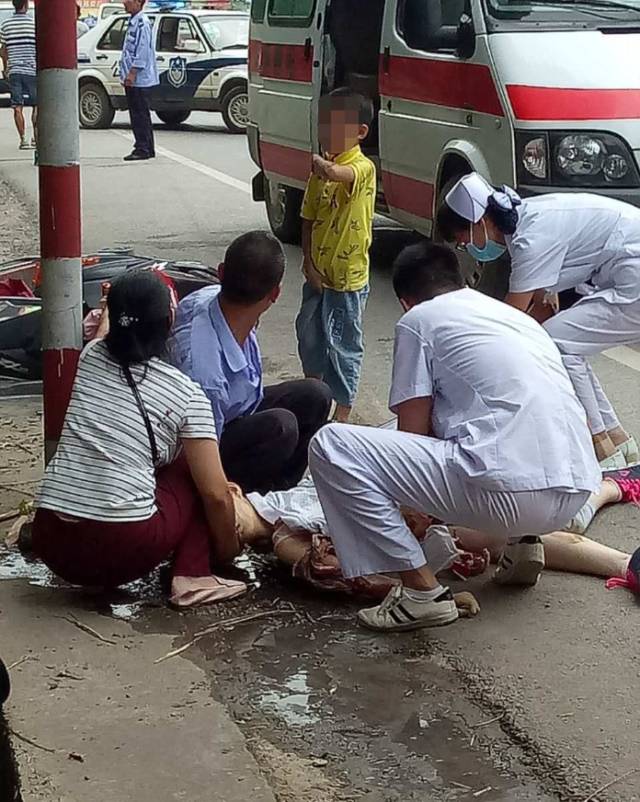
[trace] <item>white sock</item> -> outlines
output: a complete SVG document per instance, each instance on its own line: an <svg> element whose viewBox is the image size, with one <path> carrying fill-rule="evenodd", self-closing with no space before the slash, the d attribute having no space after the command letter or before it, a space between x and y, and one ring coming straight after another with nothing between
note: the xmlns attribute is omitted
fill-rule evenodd
<svg viewBox="0 0 640 802"><path fill-rule="evenodd" d="M403 590L405 595L409 598L416 601L426 601L433 600L443 593L445 589L442 585L438 584L438 586L432 590L424 591L404 587Z"/></svg>

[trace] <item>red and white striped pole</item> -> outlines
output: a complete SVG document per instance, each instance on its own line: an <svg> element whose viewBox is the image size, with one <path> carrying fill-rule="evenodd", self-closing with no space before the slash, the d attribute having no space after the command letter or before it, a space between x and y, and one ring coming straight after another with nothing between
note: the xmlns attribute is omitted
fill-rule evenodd
<svg viewBox="0 0 640 802"><path fill-rule="evenodd" d="M82 345L81 211L79 152L77 64L77 0L36 0L36 26L38 69L38 148L41 261L43 312L43 386L45 460L49 460L56 450L69 400Z"/></svg>

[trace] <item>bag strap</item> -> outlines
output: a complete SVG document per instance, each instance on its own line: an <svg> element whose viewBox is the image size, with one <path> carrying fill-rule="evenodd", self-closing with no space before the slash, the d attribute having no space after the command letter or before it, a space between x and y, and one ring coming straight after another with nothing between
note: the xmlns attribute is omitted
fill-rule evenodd
<svg viewBox="0 0 640 802"><path fill-rule="evenodd" d="M157 467L159 463L159 455L155 436L149 416L143 402L137 385L133 377L129 365L122 365L122 369L126 380L133 393L144 422L147 431L152 457L154 467Z"/></svg>

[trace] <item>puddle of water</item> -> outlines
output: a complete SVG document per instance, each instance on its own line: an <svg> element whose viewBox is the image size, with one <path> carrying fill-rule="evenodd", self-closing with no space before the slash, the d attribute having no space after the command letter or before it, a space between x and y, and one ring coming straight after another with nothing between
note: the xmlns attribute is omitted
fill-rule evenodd
<svg viewBox="0 0 640 802"><path fill-rule="evenodd" d="M13 579L27 579L30 584L43 587L57 587L63 585L42 562L25 557L20 551L14 550L0 552L0 580Z"/></svg>
<svg viewBox="0 0 640 802"><path fill-rule="evenodd" d="M305 726L318 723L321 719L313 710L311 700L312 690L309 686L307 671L300 671L284 679L282 687L268 691L258 697L258 704L267 711L274 713L288 725L297 726Z"/></svg>
<svg viewBox="0 0 640 802"><path fill-rule="evenodd" d="M516 802L552 800L534 784L526 785L503 772L480 745L490 733L477 734L473 747L464 721L476 721L482 712L467 703L454 675L427 660L405 659L411 655L411 637L402 640L363 635L353 628L351 621L309 625L290 622L247 627L225 634L225 641L200 645L205 651L225 658L225 671L216 672L216 685L239 719L265 733L265 719L270 740L288 752L326 756L353 787L355 800L365 788L368 794L384 793L384 800L449 800L457 802Z"/></svg>

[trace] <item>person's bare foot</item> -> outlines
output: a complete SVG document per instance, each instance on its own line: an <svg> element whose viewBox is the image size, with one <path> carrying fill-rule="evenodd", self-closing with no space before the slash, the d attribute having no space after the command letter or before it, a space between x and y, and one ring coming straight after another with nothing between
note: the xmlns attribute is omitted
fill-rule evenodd
<svg viewBox="0 0 640 802"><path fill-rule="evenodd" d="M352 407L338 404L337 403L333 418L333 422L338 423L347 423L349 419L351 413Z"/></svg>

